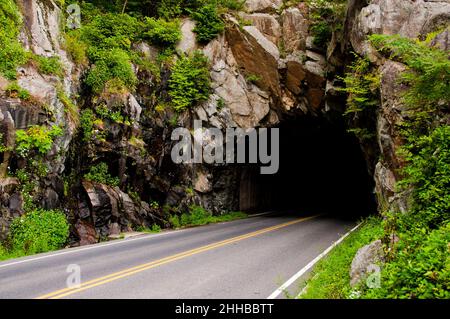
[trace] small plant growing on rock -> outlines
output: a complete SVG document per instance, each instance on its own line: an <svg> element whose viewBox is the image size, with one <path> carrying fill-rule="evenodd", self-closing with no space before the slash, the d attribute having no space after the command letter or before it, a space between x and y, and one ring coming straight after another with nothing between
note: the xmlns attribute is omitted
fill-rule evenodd
<svg viewBox="0 0 450 319"><path fill-rule="evenodd" d="M177 112L182 112L202 101L206 101L209 97L210 93L210 79L207 59L201 52L195 52L191 57L183 56L177 61L172 70L172 74L169 80L169 92L174 108Z"/></svg>
<svg viewBox="0 0 450 319"><path fill-rule="evenodd" d="M30 151L36 150L40 155L45 155L52 148L54 140L58 136L62 135L62 130L60 126L54 125L50 129L44 126L33 126L25 130L20 130L16 131L16 150L21 156L26 157Z"/></svg>
<svg viewBox="0 0 450 319"><path fill-rule="evenodd" d="M119 186L120 182L119 178L117 177L113 177L109 174L108 169L108 167L106 163L101 163L91 167L88 173L83 176L85 180L99 183L115 187Z"/></svg>

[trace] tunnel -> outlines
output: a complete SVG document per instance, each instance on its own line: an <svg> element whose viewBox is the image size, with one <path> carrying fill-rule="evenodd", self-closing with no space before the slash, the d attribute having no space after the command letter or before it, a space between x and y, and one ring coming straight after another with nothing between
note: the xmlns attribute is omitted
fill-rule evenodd
<svg viewBox="0 0 450 319"><path fill-rule="evenodd" d="M247 212L276 211L291 211L297 213L319 214L323 213L352 218L368 215L376 211L376 206L373 177L369 175L369 171L358 140L353 134L349 133L343 120L330 120L324 117L302 116L283 121L279 127L280 137L280 161L278 173L271 175L262 175L258 165L247 165L241 169L239 200L240 209Z"/></svg>

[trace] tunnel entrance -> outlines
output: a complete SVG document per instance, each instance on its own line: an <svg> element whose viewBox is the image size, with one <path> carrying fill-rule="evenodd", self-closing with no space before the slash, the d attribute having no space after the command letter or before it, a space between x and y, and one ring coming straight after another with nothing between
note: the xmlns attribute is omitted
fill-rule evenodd
<svg viewBox="0 0 450 319"><path fill-rule="evenodd" d="M244 211L291 210L301 213L324 213L352 217L367 215L376 211L376 204L373 191L374 187L373 179L369 174L363 154L358 141L353 135L347 132L344 121L331 121L322 117L305 116L285 121L280 125L280 165L278 173L274 175L260 175L259 167L251 166L243 167L240 182L240 209Z"/></svg>

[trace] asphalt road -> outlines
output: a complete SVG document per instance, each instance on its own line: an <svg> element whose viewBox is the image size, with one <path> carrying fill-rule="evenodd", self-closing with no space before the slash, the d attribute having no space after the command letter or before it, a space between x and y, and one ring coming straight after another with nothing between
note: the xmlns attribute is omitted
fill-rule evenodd
<svg viewBox="0 0 450 319"><path fill-rule="evenodd" d="M325 216L304 216L284 214L270 214L248 219L150 235L60 251L53 253L36 255L26 258L11 260L0 263L0 298L191 298L203 299L208 298L266 298L285 282L354 226L356 222ZM73 279L77 271L80 266L81 285L75 288L68 288L67 283L68 276ZM297 282L287 289L293 294L298 293L299 286Z"/></svg>

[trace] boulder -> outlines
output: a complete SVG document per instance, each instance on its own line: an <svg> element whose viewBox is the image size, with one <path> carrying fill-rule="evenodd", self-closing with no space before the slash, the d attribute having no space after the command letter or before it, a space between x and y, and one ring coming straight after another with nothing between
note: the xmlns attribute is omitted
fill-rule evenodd
<svg viewBox="0 0 450 319"><path fill-rule="evenodd" d="M272 14L258 13L252 14L241 14L241 18L245 20L251 21L254 26L269 40L273 43L278 46L281 35L282 34L280 25L276 18Z"/></svg>
<svg viewBox="0 0 450 319"><path fill-rule="evenodd" d="M385 259L383 250L383 246L381 240L377 240L359 249L357 253L352 262L350 272L350 285L353 287L359 283L367 277L368 268L372 265L376 265L378 266L383 263Z"/></svg>

